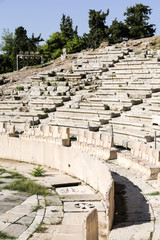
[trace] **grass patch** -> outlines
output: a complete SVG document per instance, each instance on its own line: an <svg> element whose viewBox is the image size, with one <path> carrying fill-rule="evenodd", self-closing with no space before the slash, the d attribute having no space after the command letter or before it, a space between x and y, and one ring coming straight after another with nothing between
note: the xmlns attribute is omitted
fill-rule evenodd
<svg viewBox="0 0 160 240"><path fill-rule="evenodd" d="M6 170L2 168L0 168L0 175L1 175L6 172Z"/></svg>
<svg viewBox="0 0 160 240"><path fill-rule="evenodd" d="M42 226L42 224L41 224L36 228L35 232L40 233L44 233L47 229L47 228Z"/></svg>
<svg viewBox="0 0 160 240"><path fill-rule="evenodd" d="M13 239L17 239L16 238L7 234L2 232L1 230L0 232L0 239L11 239L9 240Z"/></svg>
<svg viewBox="0 0 160 240"><path fill-rule="evenodd" d="M17 90L20 91L24 91L24 86L21 86L17 87Z"/></svg>
<svg viewBox="0 0 160 240"><path fill-rule="evenodd" d="M35 212L39 211L38 210L42 208L40 204L37 204L33 209L32 211Z"/></svg>
<svg viewBox="0 0 160 240"><path fill-rule="evenodd" d="M12 182L8 185L3 188L4 189L13 190L23 192L29 193L27 194L31 195L41 195L45 196L50 195L50 193L48 189L41 185L36 183L32 180L25 178L21 179L19 179Z"/></svg>
<svg viewBox="0 0 160 240"><path fill-rule="evenodd" d="M160 195L160 192L159 191L155 191L155 192L144 194L150 196L155 196Z"/></svg>
<svg viewBox="0 0 160 240"><path fill-rule="evenodd" d="M1 178L10 178L17 179L21 179L25 178L25 177L17 172L12 171L8 171L2 168L0 170L0 175L5 174L3 173L7 173L11 175L9 176L3 176L5 177L1 176Z"/></svg>

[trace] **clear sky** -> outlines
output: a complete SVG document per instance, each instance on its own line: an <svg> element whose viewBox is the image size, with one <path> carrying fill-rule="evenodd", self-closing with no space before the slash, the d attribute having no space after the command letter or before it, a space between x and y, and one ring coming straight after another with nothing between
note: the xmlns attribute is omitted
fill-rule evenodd
<svg viewBox="0 0 160 240"><path fill-rule="evenodd" d="M156 35L160 35L160 0L99 0L44 0L0 0L0 43L3 29L9 29L10 32L14 32L17 27L22 26L27 30L28 37L32 37L31 36L33 32L37 37L41 32L42 37L44 40L49 39L49 37L52 33L60 30L59 28L63 12L67 16L69 15L73 21L73 27L78 26L78 34L82 36L83 34L89 32L88 24L89 14L89 9L93 9L97 11L101 10L103 11L110 10L109 16L106 19L106 25L110 25L116 17L118 21L123 21L125 17L123 15L127 8L136 4L141 3L148 6L152 9L152 13L150 16L150 23L156 24Z"/></svg>

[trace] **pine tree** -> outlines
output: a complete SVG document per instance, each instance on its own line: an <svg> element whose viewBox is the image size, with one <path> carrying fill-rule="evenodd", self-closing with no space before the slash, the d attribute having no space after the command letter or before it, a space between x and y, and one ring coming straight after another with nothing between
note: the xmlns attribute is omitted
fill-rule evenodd
<svg viewBox="0 0 160 240"><path fill-rule="evenodd" d="M156 29L153 27L156 25L152 24L148 24L149 16L151 13L152 9L148 6L146 6L142 4L135 4L137 5L128 8L124 14L125 17L126 15L125 23L129 30L129 34L128 38L130 38L134 39L139 38L150 37L154 35Z"/></svg>

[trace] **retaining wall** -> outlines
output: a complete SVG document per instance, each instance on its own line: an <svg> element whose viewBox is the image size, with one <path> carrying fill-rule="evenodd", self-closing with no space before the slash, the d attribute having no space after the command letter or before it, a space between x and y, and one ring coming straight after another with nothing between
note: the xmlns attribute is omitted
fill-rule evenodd
<svg viewBox="0 0 160 240"><path fill-rule="evenodd" d="M57 169L75 177L87 183L97 190L102 194L104 203L106 209L107 217L107 222L108 230L110 230L112 225L114 212L114 185L113 180L109 171L107 167L104 162L93 157L85 153L72 148L73 147L65 147L57 145L47 141L43 141L32 139L24 139L12 137L4 136L0 136L0 158L7 159L22 161L30 163L43 165Z"/></svg>

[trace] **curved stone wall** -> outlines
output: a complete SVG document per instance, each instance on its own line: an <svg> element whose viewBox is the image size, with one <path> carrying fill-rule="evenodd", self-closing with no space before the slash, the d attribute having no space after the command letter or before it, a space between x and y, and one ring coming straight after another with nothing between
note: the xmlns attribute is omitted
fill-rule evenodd
<svg viewBox="0 0 160 240"><path fill-rule="evenodd" d="M114 212L114 187L113 180L109 171L107 167L104 162L97 159L96 158L85 153L72 148L73 147L66 147L60 146L46 140L32 139L27 139L4 136L0 136L0 158L16 160L37 164L44 165L50 167L55 168L68 174L76 177L90 185L95 189L99 191L102 195L107 215L107 222L108 230L110 230L112 225Z"/></svg>

